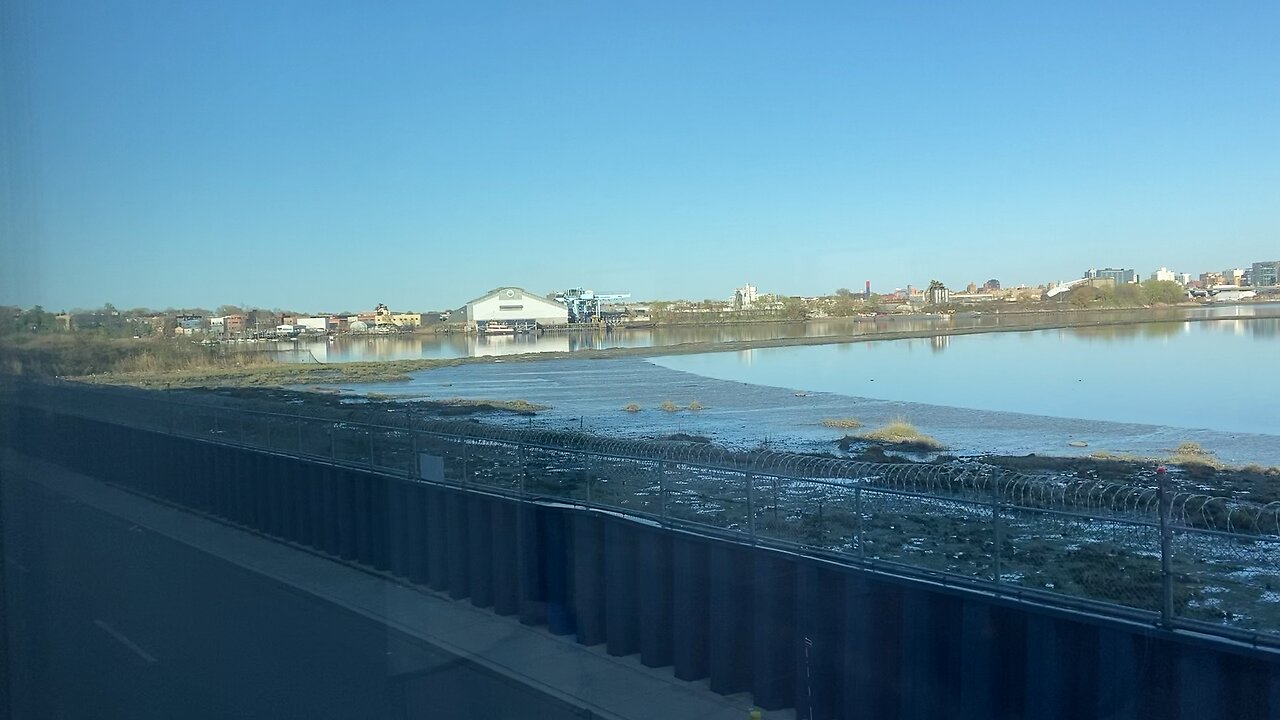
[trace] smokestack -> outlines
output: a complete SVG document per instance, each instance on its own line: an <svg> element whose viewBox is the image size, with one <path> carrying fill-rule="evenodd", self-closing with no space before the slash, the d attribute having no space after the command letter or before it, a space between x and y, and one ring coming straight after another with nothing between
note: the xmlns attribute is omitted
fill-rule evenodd
<svg viewBox="0 0 1280 720"><path fill-rule="evenodd" d="M865 281L864 297L869 299L871 292L871 288L870 281L869 279Z"/></svg>

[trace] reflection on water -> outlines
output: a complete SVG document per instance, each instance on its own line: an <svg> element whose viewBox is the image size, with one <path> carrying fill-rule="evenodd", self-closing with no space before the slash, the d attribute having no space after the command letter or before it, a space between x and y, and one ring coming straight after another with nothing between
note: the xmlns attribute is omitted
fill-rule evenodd
<svg viewBox="0 0 1280 720"><path fill-rule="evenodd" d="M1267 370L1277 356L1280 317L1249 320L1155 323L1117 327L1078 328L926 338L834 346L804 346L755 350L748 364L731 352L663 357L652 361L668 368L725 380L795 389L824 391L859 397L1048 416L1280 435L1280 416L1276 413Z"/></svg>
<svg viewBox="0 0 1280 720"><path fill-rule="evenodd" d="M991 311L950 316L919 315L821 319L802 323L762 323L552 332L535 335L496 336L419 334L386 336L347 336L326 340L273 343L284 360L298 362L342 362L511 355L532 352L571 352L575 350L632 347L659 347L691 343L774 340L782 338L852 336L881 332L914 332L938 329L1017 328L1053 320L1057 313L1003 314ZM1217 332L1274 336L1280 333L1280 305L1187 308L1155 310L1155 318L1173 320L1192 318L1223 318L1222 322L1209 323ZM1071 332L1083 338L1110 340L1169 337L1186 331L1187 324L1174 322L1136 322L1153 318L1150 310L1140 314L1117 312L1073 313L1065 317L1074 322L1121 322L1132 318L1136 324L1072 328ZM950 337L938 336L929 341L935 353L948 349ZM1229 318L1269 318L1233 320Z"/></svg>

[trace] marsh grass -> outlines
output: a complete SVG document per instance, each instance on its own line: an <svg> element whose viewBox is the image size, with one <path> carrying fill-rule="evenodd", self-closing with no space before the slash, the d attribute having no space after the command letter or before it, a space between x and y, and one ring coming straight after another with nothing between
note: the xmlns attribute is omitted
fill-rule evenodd
<svg viewBox="0 0 1280 720"><path fill-rule="evenodd" d="M883 427L859 434L857 438L866 441L876 442L893 445L909 449L924 450L939 450L945 447L942 443L930 436L924 435L913 425L902 418L895 418Z"/></svg>
<svg viewBox="0 0 1280 720"><path fill-rule="evenodd" d="M1225 465L1197 443L1188 441L1178 445L1167 459L1168 463L1184 467L1200 469L1223 469Z"/></svg>

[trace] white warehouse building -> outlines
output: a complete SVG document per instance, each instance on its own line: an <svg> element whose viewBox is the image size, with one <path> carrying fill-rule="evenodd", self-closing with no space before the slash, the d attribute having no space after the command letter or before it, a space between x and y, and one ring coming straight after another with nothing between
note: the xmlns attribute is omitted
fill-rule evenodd
<svg viewBox="0 0 1280 720"><path fill-rule="evenodd" d="M518 287L503 287L492 291L467 303L458 313L465 313L465 320L468 327L483 332L487 330L527 331L536 326L564 326L568 324L568 309L566 305L530 293Z"/></svg>

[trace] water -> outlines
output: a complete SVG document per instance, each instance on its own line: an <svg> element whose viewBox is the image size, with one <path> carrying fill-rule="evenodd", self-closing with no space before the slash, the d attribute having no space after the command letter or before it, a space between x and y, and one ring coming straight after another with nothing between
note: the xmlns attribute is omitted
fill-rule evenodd
<svg viewBox="0 0 1280 720"><path fill-rule="evenodd" d="M703 435L725 446L828 452L846 431L822 426L823 418L855 418L870 428L903 416L958 453L1084 455L1099 451L1163 458L1185 440L1199 443L1227 463L1280 465L1280 425L1274 412L1274 383L1268 380L1280 339L1280 318L1204 322L1156 323L1101 328L981 334L946 338L783 348L666 357L474 364L417 372L409 382L369 384L346 390L352 393L377 392L403 398L523 399L551 407L534 418L488 417L490 422L584 430L608 436L657 437L673 433ZM696 400L704 410L662 411L664 400L685 408ZM622 409L631 402L643 408L634 414Z"/></svg>
<svg viewBox="0 0 1280 720"><path fill-rule="evenodd" d="M752 384L830 392L849 396L1056 417L1280 435L1280 415L1276 405L1274 372L1280 369L1280 318L1167 323L971 335L868 343L762 349L737 352L663 357L653 360L664 367L712 378Z"/></svg>
<svg viewBox="0 0 1280 720"><path fill-rule="evenodd" d="M906 332L948 329L1017 327L1064 318L1074 322L1109 322L1150 319L1153 312L1163 319L1196 319L1216 317L1280 317L1280 303L1272 305L1178 308L1138 313L1112 312L1074 313L1067 315L1048 313L999 313L990 309L951 316L881 316L873 318L835 318L799 323L754 323L734 325L697 326L550 332L534 335L484 337L471 334L440 334L424 333L384 336L344 336L326 340L254 344L279 351L281 359L299 362L348 362L431 358L438 359L507 355L532 352L555 352L624 347L658 347L692 343L768 340L805 337L846 337L878 332Z"/></svg>

